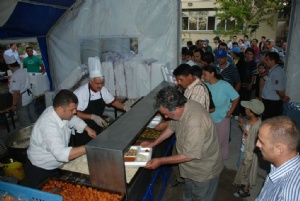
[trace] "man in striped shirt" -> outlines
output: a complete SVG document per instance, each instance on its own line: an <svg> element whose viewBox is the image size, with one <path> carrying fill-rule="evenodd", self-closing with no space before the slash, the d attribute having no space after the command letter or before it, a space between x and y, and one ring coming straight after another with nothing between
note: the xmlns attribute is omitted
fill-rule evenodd
<svg viewBox="0 0 300 201"><path fill-rule="evenodd" d="M191 67L186 64L180 64L173 72L173 74L176 78L177 83L181 88L185 90L184 92L184 96L189 99L193 100L200 103L206 110L209 110L210 101L209 96L208 90L205 86L203 82L198 78L196 79L192 74L192 72Z"/></svg>
<svg viewBox="0 0 300 201"><path fill-rule="evenodd" d="M256 146L260 149L265 160L271 162L271 170L266 179L264 186L255 201L300 201L300 160L299 153L296 148L299 144L299 131L293 121L287 117L279 116L268 119L263 122L259 130Z"/></svg>

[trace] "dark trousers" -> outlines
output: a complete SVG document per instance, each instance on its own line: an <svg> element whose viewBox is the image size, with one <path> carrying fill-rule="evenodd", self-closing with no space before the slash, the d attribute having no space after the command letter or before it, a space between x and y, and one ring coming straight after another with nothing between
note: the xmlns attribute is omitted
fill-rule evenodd
<svg viewBox="0 0 300 201"><path fill-rule="evenodd" d="M264 104L265 109L263 114L262 116L262 120L263 120L274 117L282 115L283 107L283 102L280 100L277 101L273 100L262 99L262 101Z"/></svg>
<svg viewBox="0 0 300 201"><path fill-rule="evenodd" d="M59 173L58 169L51 170L47 170L36 166L32 164L30 160L27 158L25 166L25 176L29 178L30 186L30 187L34 188L38 188L43 182L49 178L58 176L59 174Z"/></svg>

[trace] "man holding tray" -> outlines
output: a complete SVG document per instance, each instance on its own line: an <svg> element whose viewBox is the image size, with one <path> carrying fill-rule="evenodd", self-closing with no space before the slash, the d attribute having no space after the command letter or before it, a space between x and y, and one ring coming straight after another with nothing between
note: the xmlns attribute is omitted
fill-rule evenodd
<svg viewBox="0 0 300 201"><path fill-rule="evenodd" d="M167 157L158 158L154 158L147 163L145 168L150 169L155 169L162 165L171 164L179 164L180 176L184 178L185 184L183 198L184 201L200 200L213 201L217 188L220 174L223 169L223 167L216 129L208 111L199 103L188 99L174 87L169 86L162 89L157 93L155 105L166 118L172 119L167 129L153 142L145 141L140 146L152 148L171 136L175 131L176 135L176 148L178 154Z"/></svg>

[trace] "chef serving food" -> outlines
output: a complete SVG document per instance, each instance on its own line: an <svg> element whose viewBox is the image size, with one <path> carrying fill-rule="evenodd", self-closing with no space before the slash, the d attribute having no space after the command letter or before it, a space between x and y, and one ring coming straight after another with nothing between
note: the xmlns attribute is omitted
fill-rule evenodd
<svg viewBox="0 0 300 201"><path fill-rule="evenodd" d="M74 93L68 90L61 90L55 97L53 101L53 106L48 107L42 114L34 125L31 135L29 147L27 151L28 160L26 162L26 174L30 180L30 186L36 188L45 180L58 174L58 169L62 164L80 156L84 155L86 151L84 146L75 147L68 147L71 134L71 129L75 128L80 134L85 130L91 138L96 137L96 133L81 119L76 116L76 109L78 100Z"/></svg>
<svg viewBox="0 0 300 201"><path fill-rule="evenodd" d="M116 99L114 97L104 86L104 78L99 57L90 57L88 59L89 73L90 79L88 83L78 88L74 92L78 99L77 116L84 120L88 126L95 130L98 135L102 131L103 127L107 126L107 122L103 119L101 117L104 111L105 105L111 105L117 108L125 111L129 111L130 107L122 103ZM82 135L74 135L74 146L84 145L89 142L92 138L89 137L85 131Z"/></svg>

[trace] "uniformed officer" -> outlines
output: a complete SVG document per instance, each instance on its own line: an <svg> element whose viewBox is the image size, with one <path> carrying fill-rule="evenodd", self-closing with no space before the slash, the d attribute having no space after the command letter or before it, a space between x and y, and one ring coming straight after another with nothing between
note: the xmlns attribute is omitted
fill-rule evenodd
<svg viewBox="0 0 300 201"><path fill-rule="evenodd" d="M280 57L279 59L279 54L276 52L268 52L265 56L265 63L266 67L268 70L268 76L266 76L266 78L264 86L262 90L262 100L264 104L265 108L265 111L262 117L262 120L273 117L278 116L282 114L283 106L283 102L289 102L290 98L285 94L286 80L286 76L284 71L278 64Z"/></svg>
<svg viewBox="0 0 300 201"><path fill-rule="evenodd" d="M96 131L97 134L99 134L107 124L106 121L101 118L101 116L103 113L106 105L111 105L117 108L128 112L131 108L125 105L116 99L114 97L104 86L104 77L102 73L101 65L99 57L91 57L88 59L89 73L90 79L88 83L80 87L73 92L78 97L77 116L85 121L89 127ZM84 133L74 136L74 146L84 145L89 142L92 138L89 137L85 131Z"/></svg>

